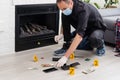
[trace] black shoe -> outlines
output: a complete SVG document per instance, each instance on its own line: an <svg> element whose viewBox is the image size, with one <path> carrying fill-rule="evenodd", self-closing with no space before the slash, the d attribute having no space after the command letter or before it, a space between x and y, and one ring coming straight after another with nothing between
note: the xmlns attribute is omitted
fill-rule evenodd
<svg viewBox="0 0 120 80"><path fill-rule="evenodd" d="M67 50L62 48L60 49L59 49L53 52L55 53L54 56L63 56Z"/></svg>
<svg viewBox="0 0 120 80"><path fill-rule="evenodd" d="M103 40L103 46L99 48L97 48L96 53L97 56L101 56L105 55L105 45Z"/></svg>
<svg viewBox="0 0 120 80"><path fill-rule="evenodd" d="M69 47L71 43L70 42L68 43L64 43L62 48L55 51L53 52L55 53L54 56L63 56Z"/></svg>

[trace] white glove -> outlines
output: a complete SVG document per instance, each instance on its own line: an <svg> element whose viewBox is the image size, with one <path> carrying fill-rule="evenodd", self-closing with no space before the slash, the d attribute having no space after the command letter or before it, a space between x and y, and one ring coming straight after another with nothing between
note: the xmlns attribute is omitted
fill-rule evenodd
<svg viewBox="0 0 120 80"><path fill-rule="evenodd" d="M59 42L59 39L60 41L63 37L63 34L58 34L60 35L56 35L54 38L55 42Z"/></svg>
<svg viewBox="0 0 120 80"><path fill-rule="evenodd" d="M56 62L54 66L57 67L61 67L62 66L67 62L68 58L65 56L62 57L62 58L57 61L59 62Z"/></svg>

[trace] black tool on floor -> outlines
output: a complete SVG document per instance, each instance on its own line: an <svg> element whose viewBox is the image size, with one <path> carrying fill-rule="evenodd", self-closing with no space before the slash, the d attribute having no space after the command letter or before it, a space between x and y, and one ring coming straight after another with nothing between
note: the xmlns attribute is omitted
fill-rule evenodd
<svg viewBox="0 0 120 80"><path fill-rule="evenodd" d="M52 72L57 70L59 69L57 69L53 67L54 68L49 68L42 71L46 73Z"/></svg>
<svg viewBox="0 0 120 80"><path fill-rule="evenodd" d="M54 57L53 56L52 61L57 61L61 58L56 58Z"/></svg>
<svg viewBox="0 0 120 80"><path fill-rule="evenodd" d="M76 62L69 65L65 64L63 64L65 65L60 68L64 70L69 70L70 67L75 67L81 64L78 62Z"/></svg>
<svg viewBox="0 0 120 80"><path fill-rule="evenodd" d="M52 61L58 61L60 58L61 57L57 58L59 57L54 57L53 56ZM84 56L75 56L75 58L84 58Z"/></svg>
<svg viewBox="0 0 120 80"><path fill-rule="evenodd" d="M70 65L65 64L60 68L63 70L69 70L70 66Z"/></svg>

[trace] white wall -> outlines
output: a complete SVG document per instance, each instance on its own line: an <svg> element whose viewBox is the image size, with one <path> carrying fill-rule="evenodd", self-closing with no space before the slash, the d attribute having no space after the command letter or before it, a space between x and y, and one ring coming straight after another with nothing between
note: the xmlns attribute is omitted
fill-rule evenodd
<svg viewBox="0 0 120 80"><path fill-rule="evenodd" d="M57 1L55 0L11 0L15 6L16 5L27 4L38 4L51 3L55 3Z"/></svg>
<svg viewBox="0 0 120 80"><path fill-rule="evenodd" d="M2 54L9 53L13 53L14 51L14 6L12 6L12 4L10 0L0 0L0 56Z"/></svg>

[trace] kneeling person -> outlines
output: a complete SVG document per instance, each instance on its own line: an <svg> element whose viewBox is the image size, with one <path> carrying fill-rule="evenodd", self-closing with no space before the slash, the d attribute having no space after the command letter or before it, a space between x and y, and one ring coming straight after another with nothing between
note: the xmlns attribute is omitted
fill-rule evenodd
<svg viewBox="0 0 120 80"><path fill-rule="evenodd" d="M68 58L71 54L72 53L77 49L92 50L93 48L97 48L96 53L99 56L101 56L105 54L104 36L104 32L106 29L106 25L104 23L100 14L97 10L96 8L89 4L81 1L79 0L57 0L57 5L60 10L62 10L62 22L63 34L65 43L64 43L62 48L59 50L55 51L55 54L53 55L63 55L63 57L54 65L57 67L63 66L66 62ZM59 40L62 36L62 34L55 36L55 41L59 41ZM70 28L71 24L75 29L75 30L72 34Z"/></svg>

